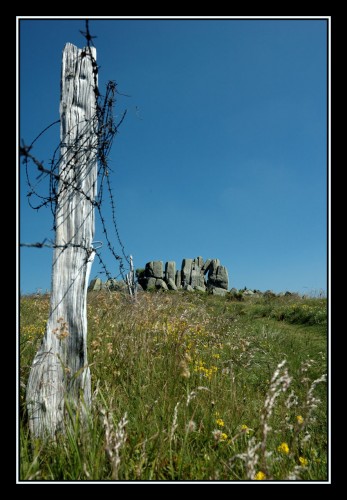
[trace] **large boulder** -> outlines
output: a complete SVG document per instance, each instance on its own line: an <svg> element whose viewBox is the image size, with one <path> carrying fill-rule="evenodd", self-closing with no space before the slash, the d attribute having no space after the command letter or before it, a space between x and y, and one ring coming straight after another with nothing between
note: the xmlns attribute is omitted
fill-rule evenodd
<svg viewBox="0 0 347 500"><path fill-rule="evenodd" d="M218 287L218 284L214 282L217 278L217 270L220 265L220 263L219 259L212 259L210 262L208 269L208 283L209 287L215 286Z"/></svg>
<svg viewBox="0 0 347 500"><path fill-rule="evenodd" d="M177 287L174 280L171 278L170 277L167 281L167 285L169 289L169 290L173 290L177 291Z"/></svg>
<svg viewBox="0 0 347 500"><path fill-rule="evenodd" d="M217 284L218 282L220 288L224 288L222 289L228 290L229 286L228 270L227 269L225 266L219 266L217 270Z"/></svg>
<svg viewBox="0 0 347 500"><path fill-rule="evenodd" d="M217 270L220 265L220 260L218 259L212 259L210 264L210 268L209 272L212 274L217 272Z"/></svg>
<svg viewBox="0 0 347 500"><path fill-rule="evenodd" d="M90 283L89 288L88 286L88 291L99 291L103 288L103 284L101 279L99 278L94 278Z"/></svg>
<svg viewBox="0 0 347 500"><path fill-rule="evenodd" d="M199 286L201 287L205 285L204 277L201 271L201 267L193 261L191 273L191 278L190 283L193 288Z"/></svg>
<svg viewBox="0 0 347 500"><path fill-rule="evenodd" d="M177 270L176 273L175 279L175 283L177 288L178 289L182 287L181 282L181 270Z"/></svg>
<svg viewBox="0 0 347 500"><path fill-rule="evenodd" d="M155 287L158 289L167 290L168 290L168 287L166 283L163 279L156 279Z"/></svg>
<svg viewBox="0 0 347 500"><path fill-rule="evenodd" d="M191 273L190 282L189 284L194 288L195 286L199 286L200 271L198 267L198 269L192 268Z"/></svg>
<svg viewBox="0 0 347 500"><path fill-rule="evenodd" d="M147 262L145 266L145 272L144 274L146 278L154 277L153 265L153 261L149 262Z"/></svg>
<svg viewBox="0 0 347 500"><path fill-rule="evenodd" d="M157 278L151 277L147 279L147 282L145 288L147 290L152 290L156 288L156 279Z"/></svg>
<svg viewBox="0 0 347 500"><path fill-rule="evenodd" d="M188 284L189 285L185 285L184 288L184 290L191 292L194 292L194 290L192 286Z"/></svg>
<svg viewBox="0 0 347 500"><path fill-rule="evenodd" d="M224 296L228 293L226 289L221 288L217 287L213 287L212 290L211 289L213 295Z"/></svg>
<svg viewBox="0 0 347 500"><path fill-rule="evenodd" d="M193 261L192 259L183 259L182 264L182 282L183 286L190 284L191 280L191 273Z"/></svg>
<svg viewBox="0 0 347 500"><path fill-rule="evenodd" d="M225 266L221 266L218 259L214 259L211 263L208 276L208 287L210 288L214 287L221 288L227 290L229 285L228 274L227 268Z"/></svg>
<svg viewBox="0 0 347 500"><path fill-rule="evenodd" d="M170 279L174 281L175 281L176 273L176 265L175 261L167 261L165 267L165 280L168 284L168 280Z"/></svg>
<svg viewBox="0 0 347 500"><path fill-rule="evenodd" d="M146 264L145 271L145 276L149 278L150 277L161 279L163 278L163 262L161 261L151 261Z"/></svg>

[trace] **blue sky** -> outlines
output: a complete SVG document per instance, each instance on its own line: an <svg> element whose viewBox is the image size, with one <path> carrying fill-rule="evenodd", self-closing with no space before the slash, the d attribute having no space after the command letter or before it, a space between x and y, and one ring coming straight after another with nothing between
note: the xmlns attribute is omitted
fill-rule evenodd
<svg viewBox="0 0 347 500"><path fill-rule="evenodd" d="M112 187L115 195L119 228L127 253L134 255L135 267L142 267L150 260L175 260L179 267L183 257L219 258L229 271L229 287L298 291L302 293L326 288L327 150L327 73L326 20L90 20L90 30L98 37L95 41L100 72L99 87L102 93L108 80L116 80L119 91L131 97L118 96L115 113L120 116L126 108L127 115L115 140L110 159ZM84 20L21 20L20 25L20 138L28 144L46 126L59 118L61 51L67 41L82 47L85 41L78 30L84 30ZM50 249L22 248L20 252L20 288L23 293L50 288L52 253ZM53 237L51 211L44 208L37 212L28 207L26 179L20 164L20 242L34 242ZM46 164L59 141L59 125L38 141L33 153ZM118 274L117 264L106 251L102 255L113 275ZM95 261L91 276L96 276L100 269ZM95 240L103 240L98 224Z"/></svg>

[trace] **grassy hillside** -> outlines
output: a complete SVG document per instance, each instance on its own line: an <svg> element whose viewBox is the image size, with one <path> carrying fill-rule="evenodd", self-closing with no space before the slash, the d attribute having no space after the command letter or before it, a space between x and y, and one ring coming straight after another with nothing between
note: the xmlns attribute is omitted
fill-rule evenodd
<svg viewBox="0 0 347 500"><path fill-rule="evenodd" d="M286 479L323 480L327 478L327 444L326 385L323 375L327 372L326 359L327 335L325 299L303 299L297 296L279 297L250 297L243 301L197 293L179 292L141 294L136 305L118 293L93 293L88 294L89 338L89 357L94 395L93 408L85 428L67 413L68 432L55 443L30 442L25 407L25 387L31 362L43 335L49 308L49 298L29 296L21 298L20 369L21 410L20 479L46 480L249 480L275 480Z"/></svg>

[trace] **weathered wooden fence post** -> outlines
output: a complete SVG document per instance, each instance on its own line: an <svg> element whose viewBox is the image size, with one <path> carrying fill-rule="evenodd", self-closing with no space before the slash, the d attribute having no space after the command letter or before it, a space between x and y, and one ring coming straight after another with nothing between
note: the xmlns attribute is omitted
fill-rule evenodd
<svg viewBox="0 0 347 500"><path fill-rule="evenodd" d="M137 288L135 280L135 273L133 263L133 259L132 255L130 255L129 266L130 264L130 269L129 273L125 276L125 281L127 285L129 294L136 302L137 298Z"/></svg>
<svg viewBox="0 0 347 500"><path fill-rule="evenodd" d="M43 342L33 361L27 387L27 403L30 429L33 436L54 436L56 432L63 429L66 403L75 411L80 406L90 407L91 395L90 373L87 360L87 326L86 303L88 280L94 255L92 244L94 233L94 199L96 195L97 167L96 66L96 52L94 48L79 49L68 42L63 51L61 85L60 117L61 121L61 154L59 166L59 180L55 218L56 234L56 244L53 257L50 313Z"/></svg>

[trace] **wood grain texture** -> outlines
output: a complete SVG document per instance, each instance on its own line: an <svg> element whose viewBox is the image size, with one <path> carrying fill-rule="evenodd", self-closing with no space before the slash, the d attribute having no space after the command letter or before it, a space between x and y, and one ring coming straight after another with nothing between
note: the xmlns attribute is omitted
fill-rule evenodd
<svg viewBox="0 0 347 500"><path fill-rule="evenodd" d="M56 246L66 245L66 248L55 248L53 258L50 314L43 342L34 359L27 386L27 403L31 433L35 436L54 435L64 428L64 416L67 401L72 409L90 406L91 396L90 375L87 358L87 325L86 304L87 288L94 252L92 246L95 226L93 201L96 195L97 169L97 127L95 94L94 90L96 81L93 71L92 60L96 58L96 51L91 47L91 59L88 49L79 49L68 42L63 51L61 85L60 115L61 119L61 160L59 166L59 180L55 218L56 228Z"/></svg>

